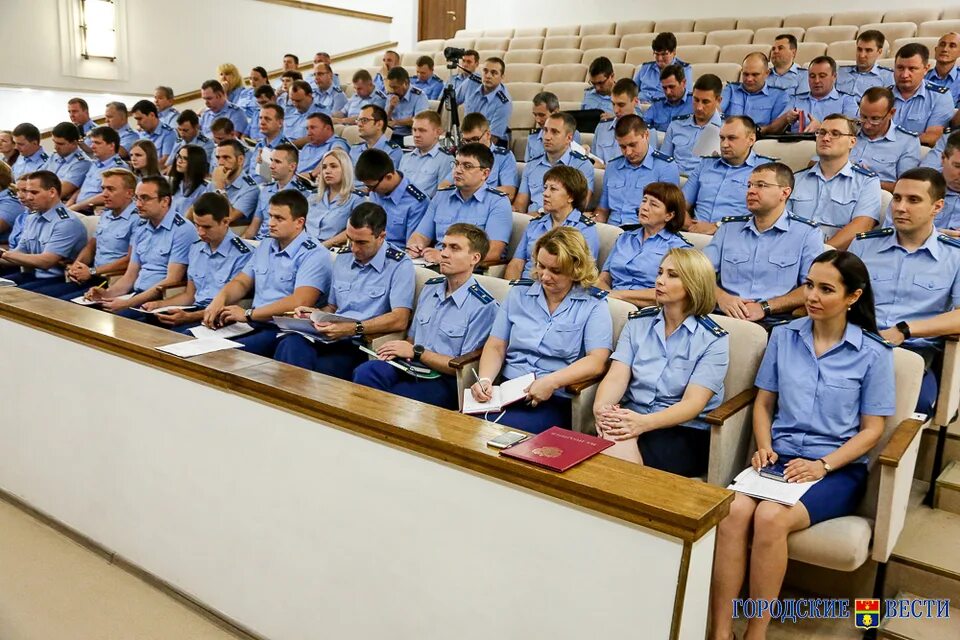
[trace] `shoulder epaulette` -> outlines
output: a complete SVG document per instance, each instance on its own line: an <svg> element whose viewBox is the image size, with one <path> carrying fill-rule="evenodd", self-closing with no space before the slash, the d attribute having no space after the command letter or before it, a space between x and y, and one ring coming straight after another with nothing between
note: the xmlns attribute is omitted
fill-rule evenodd
<svg viewBox="0 0 960 640"><path fill-rule="evenodd" d="M335 93L343 93L343 90L340 86L334 85L333 84L332 88Z"/></svg>
<svg viewBox="0 0 960 640"><path fill-rule="evenodd" d="M926 82L926 89L937 93L944 94L949 93L949 87L945 86L937 85L932 83Z"/></svg>
<svg viewBox="0 0 960 640"><path fill-rule="evenodd" d="M818 223L814 221L797 215L793 213L788 213L788 219L796 221L810 226L815 228L820 227Z"/></svg>
<svg viewBox="0 0 960 640"><path fill-rule="evenodd" d="M495 155L504 155L509 153L511 152L507 149L503 147L498 146L494 146L491 150L494 154Z"/></svg>
<svg viewBox="0 0 960 640"><path fill-rule="evenodd" d="M852 163L851 166L852 170L858 173L865 175L869 177L878 177L878 174L876 172L866 168L861 165L856 163Z"/></svg>
<svg viewBox="0 0 960 640"><path fill-rule="evenodd" d="M418 95L422 95L422 91L418 88L414 86L410 86L410 91Z"/></svg>
<svg viewBox="0 0 960 640"><path fill-rule="evenodd" d="M308 250L314 249L318 246L313 240L308 238L302 242L302 247Z"/></svg>
<svg viewBox="0 0 960 640"><path fill-rule="evenodd" d="M541 210L531 214L531 221L535 221L543 218L548 215L545 211Z"/></svg>
<svg viewBox="0 0 960 640"><path fill-rule="evenodd" d="M650 317L657 315L660 311L660 308L657 306L650 306L639 310L628 313L628 318L632 319Z"/></svg>
<svg viewBox="0 0 960 640"><path fill-rule="evenodd" d="M674 156L663 153L655 149L651 152L654 158L668 162L674 162L675 160Z"/></svg>
<svg viewBox="0 0 960 640"><path fill-rule="evenodd" d="M443 147L439 147L438 151L442 154L450 156L452 156L455 154L450 150L448 149Z"/></svg>
<svg viewBox="0 0 960 640"><path fill-rule="evenodd" d="M297 176L294 180L294 183L297 189L301 191L313 191L315 187L301 177Z"/></svg>
<svg viewBox="0 0 960 640"><path fill-rule="evenodd" d="M535 156L531 157L527 164L531 164L536 161L544 157L545 154L540 154Z"/></svg>
<svg viewBox="0 0 960 640"><path fill-rule="evenodd" d="M728 82L726 86L731 87L738 87L742 85L743 84L739 81L736 81L732 82Z"/></svg>
<svg viewBox="0 0 960 640"><path fill-rule="evenodd" d="M125 162L119 157L115 157L114 160L114 164L119 167L121 167L125 166Z"/></svg>
<svg viewBox="0 0 960 640"><path fill-rule="evenodd" d="M779 158L768 156L762 154L756 153L756 157L759 158L772 162L776 162L780 159Z"/></svg>
<svg viewBox="0 0 960 640"><path fill-rule="evenodd" d="M482 83L482 78L476 74L475 73L471 73L468 77L469 79L478 83Z"/></svg>
<svg viewBox="0 0 960 640"><path fill-rule="evenodd" d="M609 291L601 289L597 287L590 287L587 291L590 296L601 300L605 299L609 295Z"/></svg>
<svg viewBox="0 0 960 640"><path fill-rule="evenodd" d="M432 278L428 279L425 283L427 285L433 285L442 283L446 281L446 277L442 276Z"/></svg>
<svg viewBox="0 0 960 640"><path fill-rule="evenodd" d="M185 224L186 220L178 214L175 214L174 218L173 219L173 224L177 226L181 226Z"/></svg>
<svg viewBox="0 0 960 640"><path fill-rule="evenodd" d="M56 210L58 217L63 220L69 219L69 214L64 207L60 206Z"/></svg>
<svg viewBox="0 0 960 640"><path fill-rule="evenodd" d="M359 189L354 189L352 192L356 195L363 197L365 197L369 194Z"/></svg>
<svg viewBox="0 0 960 640"><path fill-rule="evenodd" d="M402 149L402 145L392 141L388 141L386 145L390 147L393 149ZM359 144L363 144L365 143L361 143Z"/></svg>
<svg viewBox="0 0 960 640"><path fill-rule="evenodd" d="M682 114L680 115L676 115L671 118L671 121L684 120L692 118L692 114Z"/></svg>
<svg viewBox="0 0 960 640"><path fill-rule="evenodd" d="M497 98L499 99L501 103L506 104L510 102L510 98L504 93L502 91L498 91L496 94Z"/></svg>
<svg viewBox="0 0 960 640"><path fill-rule="evenodd" d="M578 222L586 226L593 226L597 223L594 219L588 216L582 212Z"/></svg>
<svg viewBox="0 0 960 640"><path fill-rule="evenodd" d="M666 96L661 96L659 97L655 97L651 99L650 103L662 102L666 100Z"/></svg>
<svg viewBox="0 0 960 640"><path fill-rule="evenodd" d="M251 250L249 246L239 237L235 236L231 241L234 247L243 254L249 253Z"/></svg>
<svg viewBox="0 0 960 640"><path fill-rule="evenodd" d="M494 297L488 292L478 283L475 283L469 287L468 291L484 305L488 304L494 301Z"/></svg>
<svg viewBox="0 0 960 640"><path fill-rule="evenodd" d="M248 175L244 175L243 178L246 183L251 186L257 186L256 180L252 177Z"/></svg>
<svg viewBox="0 0 960 640"><path fill-rule="evenodd" d="M866 330L862 330L863 335L870 338L875 341L889 348L894 348L895 345L881 336L872 332Z"/></svg>
<svg viewBox="0 0 960 640"><path fill-rule="evenodd" d="M794 175L798 175L805 172L809 171L814 167L806 167L801 169L794 171Z"/></svg>
<svg viewBox="0 0 960 640"><path fill-rule="evenodd" d="M406 257L406 253L400 250L393 247L388 247L386 251L386 257L387 257L395 261L402 261Z"/></svg>
<svg viewBox="0 0 960 640"><path fill-rule="evenodd" d="M810 95L810 91L806 91L802 92L795 92L792 97L809 97Z"/></svg>
<svg viewBox="0 0 960 640"><path fill-rule="evenodd" d="M350 246L346 244L336 248L335 251L336 254L341 254L350 253L351 250Z"/></svg>
<svg viewBox="0 0 960 640"><path fill-rule="evenodd" d="M570 151L570 156L576 159L580 160L589 161L589 157L577 151L573 150Z"/></svg>
<svg viewBox="0 0 960 640"><path fill-rule="evenodd" d="M173 128L168 125L168 124L161 122L160 125L161 130L166 130L173 131Z"/></svg>
<svg viewBox="0 0 960 640"><path fill-rule="evenodd" d="M267 188L274 187L278 184L276 180L270 180L269 182L265 182L262 186L262 188Z"/></svg>
<svg viewBox="0 0 960 640"><path fill-rule="evenodd" d="M198 239L193 241L191 244L198 244L204 242L202 239L198 238Z"/></svg>
<svg viewBox="0 0 960 640"><path fill-rule="evenodd" d="M83 152L78 150L74 155L75 159L80 160L86 160L88 159Z"/></svg>
<svg viewBox="0 0 960 640"><path fill-rule="evenodd" d="M620 225L620 228L625 232L631 232L640 229L643 225L636 223L630 224Z"/></svg>
<svg viewBox="0 0 960 640"><path fill-rule="evenodd" d="M736 216L726 216L721 218L721 222L725 223L734 222L746 222L750 220L752 216L748 215L740 215Z"/></svg>
<svg viewBox="0 0 960 640"><path fill-rule="evenodd" d="M941 242L951 246L955 248L960 248L960 240L943 234L939 234L937 239Z"/></svg>
<svg viewBox="0 0 960 640"><path fill-rule="evenodd" d="M898 125L894 125L896 130L914 137L919 137L920 133L906 129L901 126L897 124Z"/></svg>
<svg viewBox="0 0 960 640"><path fill-rule="evenodd" d="M137 224L137 226L143 226L147 224L148 222L148 220L144 218L142 220L141 218Z"/></svg>
<svg viewBox="0 0 960 640"><path fill-rule="evenodd" d="M428 198L424 193L411 183L408 183L406 189L407 193L411 194L414 198L421 202Z"/></svg>
<svg viewBox="0 0 960 640"><path fill-rule="evenodd" d="M456 189L456 185L451 185L444 187L436 189L440 192L443 192L452 191Z"/></svg>
<svg viewBox="0 0 960 640"><path fill-rule="evenodd" d="M715 336L720 337L727 335L729 333L722 328L719 324L707 315L698 315L696 317L698 322Z"/></svg>
<svg viewBox="0 0 960 640"><path fill-rule="evenodd" d="M865 239L886 237L891 235L895 232L893 227L885 227L887 228L874 229L870 231L859 233L856 235L857 239Z"/></svg>
<svg viewBox="0 0 960 640"><path fill-rule="evenodd" d="M522 278L513 280L509 281L510 286L530 286L535 284L535 280L527 278Z"/></svg>
<svg viewBox="0 0 960 640"><path fill-rule="evenodd" d="M490 193L503 197L507 197L507 195L503 192L491 187L485 187L485 190Z"/></svg>
<svg viewBox="0 0 960 640"><path fill-rule="evenodd" d="M380 89L376 89L374 93L380 97L385 98L387 97L385 93L381 90ZM360 96L356 96L354 97L358 97Z"/></svg>
<svg viewBox="0 0 960 640"><path fill-rule="evenodd" d="M210 140L205 135L199 132L197 133L196 139L202 142L207 142Z"/></svg>
<svg viewBox="0 0 960 640"><path fill-rule="evenodd" d="M677 62L676 60L672 63L674 64L678 64L682 67L689 67L691 66L690 63L682 61Z"/></svg>

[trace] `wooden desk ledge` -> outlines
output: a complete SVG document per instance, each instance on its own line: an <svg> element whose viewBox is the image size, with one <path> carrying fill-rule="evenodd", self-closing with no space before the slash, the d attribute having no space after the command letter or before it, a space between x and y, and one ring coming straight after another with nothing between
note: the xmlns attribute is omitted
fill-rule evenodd
<svg viewBox="0 0 960 640"><path fill-rule="evenodd" d="M0 317L231 392L438 460L664 533L690 542L699 539L726 515L734 494L727 490L601 455L561 474L502 457L484 442L503 431L499 426L474 418L235 350L217 352L185 360L155 350L156 346L192 339L167 330L18 289L0 288Z"/></svg>

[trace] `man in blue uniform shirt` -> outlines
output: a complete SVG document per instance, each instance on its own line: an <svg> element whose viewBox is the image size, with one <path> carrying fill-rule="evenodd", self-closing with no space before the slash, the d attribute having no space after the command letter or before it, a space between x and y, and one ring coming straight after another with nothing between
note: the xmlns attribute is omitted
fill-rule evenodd
<svg viewBox="0 0 960 640"><path fill-rule="evenodd" d="M379 359L362 363L354 371L353 382L453 410L459 409L459 398L456 371L450 365L451 360L481 348L488 336L500 304L474 279L473 270L489 252L489 244L482 230L470 224L458 223L449 227L444 237L440 254L440 276L427 281L421 292L407 339L390 341L378 349ZM436 379L417 379L385 361L396 359L406 360L441 374Z"/></svg>
<svg viewBox="0 0 960 640"><path fill-rule="evenodd" d="M925 80L931 84L948 88L955 103L960 102L960 69L955 62L960 54L960 35L956 32L950 32L941 36L934 50L935 64L926 74Z"/></svg>
<svg viewBox="0 0 960 640"><path fill-rule="evenodd" d="M416 74L411 80L411 86L417 88L426 96L428 100L438 100L443 90L444 84L443 80L434 74L434 61L431 55L422 55L417 59L416 66Z"/></svg>
<svg viewBox="0 0 960 640"><path fill-rule="evenodd" d="M444 237L449 226L456 223L467 223L483 230L488 240L488 249L481 257L483 263L492 263L500 260L506 250L512 230L512 213L508 197L502 192L485 185L494 163L494 155L487 146L480 143L467 143L459 148L453 164L453 174L454 186L437 192L416 230L407 242L407 251L413 258L423 257L428 262L436 264L440 262L440 249L429 246Z"/></svg>
<svg viewBox="0 0 960 640"><path fill-rule="evenodd" d="M114 129L108 126L100 126L93 129L89 134L90 144L93 155L92 161L81 185L67 201L68 206L74 211L81 212L91 212L93 208L102 204L101 185L101 176L104 171L115 168L127 168L126 164L120 157L118 151L120 143L120 137Z"/></svg>
<svg viewBox="0 0 960 640"><path fill-rule="evenodd" d="M332 69L332 60L330 55L326 52L321 51L314 54L313 65L324 64L330 69L332 76L332 85L342 89L342 84L338 73L334 72ZM311 87L315 89L319 88L316 84Z"/></svg>
<svg viewBox="0 0 960 640"><path fill-rule="evenodd" d="M80 131L72 122L61 122L52 129L52 139L55 153L51 155L43 168L56 174L61 181L61 197L67 201L77 189L81 187L91 164L90 158L79 149Z"/></svg>
<svg viewBox="0 0 960 640"><path fill-rule="evenodd" d="M891 192L898 176L903 172L920 164L920 145L917 134L893 124L894 110L894 100L892 92L884 87L872 87L863 94L860 103L860 131L857 137L855 146L850 155L850 160L878 174L883 189Z"/></svg>
<svg viewBox="0 0 960 640"><path fill-rule="evenodd" d="M655 37L651 45L656 60L640 64L633 79L639 90L640 100L650 102L655 98L663 96L660 80L660 74L663 68L672 64L680 65L684 70L688 84L692 85L693 81L692 74L692 69L689 64L676 57L677 42L675 34L668 32L662 32Z"/></svg>
<svg viewBox="0 0 960 640"><path fill-rule="evenodd" d="M529 162L533 158L543 154L543 127L547 117L552 114L560 111L560 102L555 93L543 91L533 95L531 113L534 119L534 128L530 130L526 141L523 162ZM579 132L576 132L574 140L579 142ZM606 123L602 122L598 126L598 130Z"/></svg>
<svg viewBox="0 0 960 640"><path fill-rule="evenodd" d="M273 195L270 202L270 238L263 241L256 248L253 256L242 269L212 300L204 312L203 325L213 329L236 323L248 323L254 331L234 339L244 344L243 350L262 356L272 357L279 338L276 325L272 323L273 317L287 314L299 307L325 304L331 289L332 268L329 251L307 235L305 227L309 204L302 194L294 190L284 190ZM237 303L250 296L253 292L252 306L245 309Z"/></svg>
<svg viewBox="0 0 960 640"><path fill-rule="evenodd" d="M362 108L367 105L374 105L384 108L386 104L387 94L376 87L368 70L360 69L354 73L352 80L354 95L349 98L342 109L332 114L332 119L335 124L355 124Z"/></svg>
<svg viewBox="0 0 960 640"><path fill-rule="evenodd" d="M127 159L129 150L134 143L140 139L140 135L129 125L129 115L127 107L123 102L111 102L106 105L105 116L106 124L112 128L117 132L119 139L119 143L118 152L122 158Z"/></svg>
<svg viewBox="0 0 960 640"><path fill-rule="evenodd" d="M212 137L211 126L214 120L220 117L227 117L233 122L235 130L241 135L246 134L249 128L248 119L241 108L228 101L222 85L218 80L207 80L201 84L201 96L206 108L200 116L201 131L208 137Z"/></svg>
<svg viewBox="0 0 960 640"><path fill-rule="evenodd" d="M766 80L766 85L784 90L789 96L795 93L809 91L807 69L795 63L798 46L797 38L793 34L785 33L777 36L770 50L770 73Z"/></svg>
<svg viewBox="0 0 960 640"><path fill-rule="evenodd" d="M756 125L748 116L734 116L726 118L720 129L720 157L704 157L682 188L689 209L696 219L688 219L685 229L697 233L714 234L722 217L734 215L741 211L746 194L746 184L754 168L770 159L754 154L753 147L756 140Z"/></svg>
<svg viewBox="0 0 960 640"><path fill-rule="evenodd" d="M199 118L193 110L187 109L177 116L176 127L178 137L168 157L166 165L168 173L174 165L176 155L184 146L191 144L201 147L207 154L209 166L212 166L215 145L214 141L206 136L200 131Z"/></svg>
<svg viewBox="0 0 960 640"><path fill-rule="evenodd" d="M353 338L363 339L365 335L404 332L408 327L414 301L415 279L413 263L402 249L392 245L386 239L387 213L377 204L367 202L359 205L351 212L346 231L350 245L339 250L335 258L329 301L319 310L352 319L347 321L315 323L314 327L323 337L324 342L311 342L297 333L283 337L276 349L275 359L343 379L351 379L355 368L366 360L366 355L358 349ZM310 309L301 309L301 315L309 315Z"/></svg>
<svg viewBox="0 0 960 640"><path fill-rule="evenodd" d="M244 172L244 160L245 150L242 144L236 139L228 139L218 144L216 151L217 166L212 170L208 190L220 193L228 198L231 206L230 217L230 225L249 221L254 212L259 194L259 189L255 180Z"/></svg>
<svg viewBox="0 0 960 640"><path fill-rule="evenodd" d="M14 143L20 155L11 167L14 179L18 179L22 176L43 169L49 158L48 154L43 150L40 144L40 133L38 128L30 123L23 123L14 128L13 133Z"/></svg>
<svg viewBox="0 0 960 640"><path fill-rule="evenodd" d="M383 55L382 60L382 64L380 69L373 79L374 84L378 90L387 94L386 81L387 76L391 69L400 65L400 54L392 50L387 50Z"/></svg>
<svg viewBox="0 0 960 640"><path fill-rule="evenodd" d="M617 119L627 115L636 114L639 103L637 86L631 79L621 79L616 82L612 91L612 106L615 118L601 122L595 129L591 152L605 164L612 161L621 155L616 139L615 130ZM526 162L543 153L542 141L536 154L531 149L530 142L528 138L527 154L529 154ZM655 146L656 141L652 140Z"/></svg>
<svg viewBox="0 0 960 640"><path fill-rule="evenodd" d="M920 166L940 170L942 166L942 155L950 136L958 131L950 127L944 129L944 133L937 141L931 150L924 156L920 162Z"/></svg>
<svg viewBox="0 0 960 640"><path fill-rule="evenodd" d="M272 181L263 185L260 189L258 203L251 221L243 235L244 239L252 239L263 240L269 238L269 209L272 196L277 193L288 189L298 191L308 199L317 191L311 185L296 175L296 169L298 162L298 151L292 144L282 144L277 147L271 155L270 170Z"/></svg>
<svg viewBox="0 0 960 640"><path fill-rule="evenodd" d="M710 126L718 131L723 121L719 109L723 85L720 78L712 74L703 74L694 82L692 96L692 114L675 117L668 127L660 150L663 154L674 157L681 173L688 175L694 171L702 159L693 152L702 132Z"/></svg>
<svg viewBox="0 0 960 640"><path fill-rule="evenodd" d="M835 113L841 113L851 118L857 118L857 100L854 96L840 92L835 87L837 77L835 60L827 56L819 56L811 61L808 71L809 91L795 94L791 97L785 110L769 127L770 131L777 132L786 130L797 133L806 132L815 132L824 118Z"/></svg>
<svg viewBox="0 0 960 640"><path fill-rule="evenodd" d="M4 276L22 286L32 282L63 278L64 271L61 265L64 260L72 261L82 249L87 241L86 231L82 223L60 203L60 180L51 172L42 170L26 174L25 189L26 195L25 200L34 213L26 219L22 233L9 251L0 251L0 272L20 268L20 273L11 273Z"/></svg>
<svg viewBox="0 0 960 640"><path fill-rule="evenodd" d="M948 88L927 83L923 80L929 63L929 51L926 46L918 43L910 43L900 48L895 59L895 85L892 89L894 94L896 111L894 122L904 128L918 133L921 144L934 145L955 113L954 103Z"/></svg>
<svg viewBox="0 0 960 640"><path fill-rule="evenodd" d="M320 62L314 65L313 70L314 85L313 90L313 99L319 110L329 116L344 109L347 102L347 98L339 84L334 82L332 69L328 64Z"/></svg>
<svg viewBox="0 0 960 640"><path fill-rule="evenodd" d="M88 103L83 98L75 97L68 100L67 105L68 118L80 131L82 137L95 127L96 123L90 118Z"/></svg>
<svg viewBox="0 0 960 640"><path fill-rule="evenodd" d="M664 182L679 184L679 170L673 159L650 147L651 133L641 116L630 114L619 119L616 128L616 139L623 154L606 166L601 197L595 213L596 220L617 226L636 224L639 204L642 200L645 187L652 182Z"/></svg>
<svg viewBox="0 0 960 640"><path fill-rule="evenodd" d="M198 239L194 225L169 208L172 202L170 186L166 179L159 177L145 177L136 188L137 211L141 219L134 231L130 259L125 273L108 288L90 288L85 295L88 299L101 302L102 309L139 319L141 314L131 311L145 302L162 298L164 288L181 283L185 277L191 245Z"/></svg>
<svg viewBox="0 0 960 640"><path fill-rule="evenodd" d="M174 147L177 137L175 130L161 121L155 104L148 100L141 100L134 104L131 112L140 130L140 137L153 143L157 152L159 166L165 165Z"/></svg>
<svg viewBox="0 0 960 640"><path fill-rule="evenodd" d="M875 87L888 87L894 84L893 70L876 64L883 51L885 40L884 34L876 30L866 30L859 35L856 42L856 63L852 65L841 66L838 70L837 88L841 91L853 95L858 98L868 89Z"/></svg>
<svg viewBox="0 0 960 640"><path fill-rule="evenodd" d="M613 65L609 58L601 56L592 61L588 71L590 87L585 90L581 106L584 110L595 109L603 112L602 119L607 120L614 118L611 92L616 82Z"/></svg>
<svg viewBox="0 0 960 640"><path fill-rule="evenodd" d="M458 72L453 75L451 79L455 90L457 104L459 105L464 103L468 94L479 89L482 85L482 78L476 73L480 63L480 57L478 52L473 49L466 49L464 54L459 62L458 68Z"/></svg>
<svg viewBox="0 0 960 640"><path fill-rule="evenodd" d="M413 184L431 199L436 192L440 181L446 174L451 164L452 159L450 154L440 146L439 139L442 133L442 123L440 117L435 111L427 110L416 114L413 120L412 130L414 147L410 152L404 154L399 164L399 170Z"/></svg>
<svg viewBox="0 0 960 640"><path fill-rule="evenodd" d="M306 122L310 114L317 112L325 112L313 95L312 90L307 82L302 80L293 81L289 94L289 104L285 109L283 129L283 134L295 144L300 146L306 142Z"/></svg>
<svg viewBox="0 0 960 640"><path fill-rule="evenodd" d="M512 151L492 144L489 123L481 113L472 113L465 116L462 123L461 134L463 145L477 143L490 148L493 155L494 162L486 181L486 185L505 194L511 202L515 196L519 182L517 162ZM452 161L450 167L440 184L439 188L450 187L454 182Z"/></svg>
<svg viewBox="0 0 960 640"><path fill-rule="evenodd" d="M795 179L790 168L777 161L756 166L750 175L746 195L746 207L750 215L727 216L704 251L719 275L716 290L718 307L725 315L755 322L785 319L804 303L805 295L802 285L813 261L823 250L822 236L814 222L789 213L787 203Z"/></svg>
<svg viewBox="0 0 960 640"><path fill-rule="evenodd" d="M176 129L177 123L177 119L180 113L174 106L174 93L172 87L160 85L156 87L154 91L154 103L157 109L160 121L173 129Z"/></svg>
<svg viewBox="0 0 960 640"><path fill-rule="evenodd" d="M826 118L817 132L817 154L819 161L811 167L797 173L793 192L790 199L790 208L796 215L818 222L827 242L836 249L845 250L856 234L871 230L880 221L880 182L876 173L850 162L850 154L856 143L856 122L842 115L836 114Z"/></svg>
<svg viewBox="0 0 960 640"><path fill-rule="evenodd" d="M936 379L931 367L943 344L941 335L914 335L910 328L911 321L933 319L960 306L960 241L938 233L934 225L934 219L942 208L945 189L944 177L930 168L915 168L904 173L896 183L891 207L894 228L879 229L858 235L849 250L860 257L868 267L875 300L877 325L881 328L881 335L894 344L919 353L924 359L927 371L923 381L917 411L929 414L936 397Z"/></svg>
<svg viewBox="0 0 960 640"><path fill-rule="evenodd" d="M589 202L594 185L594 168L588 157L571 149L571 144L576 126L576 120L567 112L558 112L549 116L544 125L544 155L534 158L526 165L514 204L514 211L538 212L543 207L543 176L550 168L559 164L570 166L579 170L584 176L588 185L588 194L585 200Z"/></svg>
<svg viewBox="0 0 960 640"><path fill-rule="evenodd" d="M653 100L651 105L643 115L644 120L654 129L665 132L673 119L677 117L691 114L693 109L692 97L687 91L686 78L682 68L678 65L669 65L661 71L661 85L664 95Z"/></svg>
<svg viewBox="0 0 960 640"><path fill-rule="evenodd" d="M469 93L465 101L465 113L477 112L482 113L490 123L490 130L496 144L503 146L507 139L507 131L513 108L513 104L506 87L502 84L505 72L505 62L501 59L493 56L484 61L482 69L482 83L480 89Z"/></svg>
<svg viewBox="0 0 960 640"><path fill-rule="evenodd" d="M306 137L308 142L300 149L297 172L301 174L309 174L310 178L315 182L320 173L319 167L323 156L333 149L340 148L349 154L350 147L348 142L343 138L335 134L333 122L329 116L323 113L316 112L309 115L307 121Z"/></svg>
<svg viewBox="0 0 960 640"><path fill-rule="evenodd" d="M398 172L389 155L377 148L363 152L356 164L356 180L364 184L370 193L370 200L385 210L387 218L386 225L386 241L393 245L404 248L408 239L418 227L430 203L429 198L403 175Z"/></svg>
<svg viewBox="0 0 960 640"><path fill-rule="evenodd" d="M946 185L946 190L943 207L936 217L935 224L938 230L945 235L954 238L960 238L960 135L951 135L942 153L942 172Z"/></svg>
<svg viewBox="0 0 960 640"><path fill-rule="evenodd" d="M419 89L411 86L409 75L404 68L398 66L390 70L387 77L388 98L385 109L388 117L388 125L393 131L392 141L402 146L404 137L410 134L414 115L428 109L429 105L426 95Z"/></svg>
<svg viewBox="0 0 960 640"><path fill-rule="evenodd" d="M403 154L402 147L388 139L385 133L387 126L388 117L384 109L375 105L367 105L362 109L357 121L358 131L361 142L350 146L350 156L355 166L362 154L369 149L377 149L387 153L393 162L394 166L399 166Z"/></svg>
<svg viewBox="0 0 960 640"><path fill-rule="evenodd" d="M775 88L765 83L769 73L767 57L763 53L755 52L744 57L740 74L741 82L728 83L722 93L721 110L725 116L745 115L751 118L760 128L761 133L776 132L772 124L786 109L789 98L784 90Z"/></svg>
<svg viewBox="0 0 960 640"><path fill-rule="evenodd" d="M268 104L261 109L258 126L259 134L256 145L246 156L244 172L260 182L265 174L269 172L271 152L282 144L292 144L291 140L284 134L284 113L282 108L274 104Z"/></svg>
<svg viewBox="0 0 960 640"><path fill-rule="evenodd" d="M0 246L8 244L10 232L25 213L25 207L19 198L9 165L0 160ZM26 180L21 179L24 185Z"/></svg>

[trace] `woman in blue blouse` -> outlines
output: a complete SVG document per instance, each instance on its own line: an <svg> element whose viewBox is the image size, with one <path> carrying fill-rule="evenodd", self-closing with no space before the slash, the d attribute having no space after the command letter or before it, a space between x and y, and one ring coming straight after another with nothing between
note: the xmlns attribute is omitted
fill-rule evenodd
<svg viewBox="0 0 960 640"><path fill-rule="evenodd" d="M171 208L182 216L186 217L196 199L207 190L208 158L206 151L198 145L188 144L178 150L170 176L172 195Z"/></svg>
<svg viewBox="0 0 960 640"><path fill-rule="evenodd" d="M320 162L320 182L316 195L310 198L306 227L307 233L328 248L345 244L347 240L345 230L350 213L357 205L366 200L365 194L355 188L353 165L347 152L337 148L325 153Z"/></svg>
<svg viewBox="0 0 960 640"><path fill-rule="evenodd" d="M862 261L852 253L831 250L820 255L814 262L805 281L807 317L774 328L755 382L759 390L754 406L754 434L758 448L750 461L756 470L776 462L785 463L786 481L797 483L817 481L793 507L737 494L729 514L718 526L711 598L713 638L731 638L732 601L740 592L749 558L750 566L749 598L776 599L788 564L787 541L789 534L820 522L853 513L862 498L868 477L867 455L883 434L885 417L893 415L895 394L892 345L876 335L874 300L868 273ZM770 619L769 615L749 620L746 638L764 638Z"/></svg>

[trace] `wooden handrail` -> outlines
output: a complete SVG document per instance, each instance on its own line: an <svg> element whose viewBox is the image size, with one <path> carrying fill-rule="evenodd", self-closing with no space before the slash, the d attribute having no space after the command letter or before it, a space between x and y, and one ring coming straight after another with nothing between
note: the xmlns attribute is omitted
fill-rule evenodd
<svg viewBox="0 0 960 640"><path fill-rule="evenodd" d="M394 17L385 15L319 4L297 0L259 0L257 1L293 8L343 16L385 23L392 23Z"/></svg>

